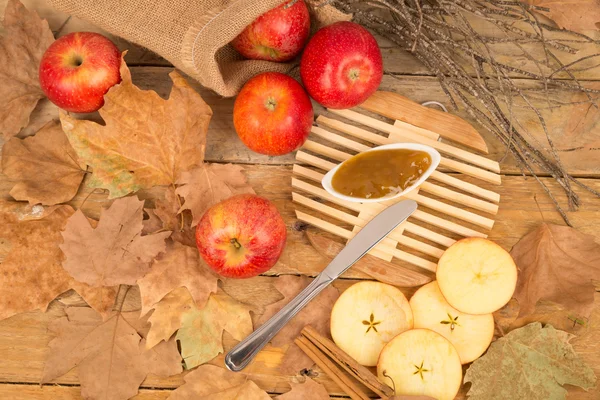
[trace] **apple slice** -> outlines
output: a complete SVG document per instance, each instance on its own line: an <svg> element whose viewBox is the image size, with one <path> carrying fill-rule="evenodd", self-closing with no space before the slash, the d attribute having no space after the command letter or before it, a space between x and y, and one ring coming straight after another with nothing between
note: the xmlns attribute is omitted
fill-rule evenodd
<svg viewBox="0 0 600 400"><path fill-rule="evenodd" d="M443 296L436 280L420 288L412 297L409 302L413 313L414 321L414 328L424 328L432 330L442 335L453 344L459 355L462 364L472 362L483 354L492 341L494 332L494 320L492 314L475 315L462 313L450 305Z"/></svg>
<svg viewBox="0 0 600 400"><path fill-rule="evenodd" d="M378 379L384 383L395 389L395 395L421 395L430 396L439 400L452 400L458 392L462 383L462 369L460 359L456 349L449 341L436 332L426 329L413 329L400 334L390 341L382 350L377 366Z"/></svg>
<svg viewBox="0 0 600 400"><path fill-rule="evenodd" d="M510 254L492 241L481 238L467 238L459 241L448 248L439 260L436 275L440 290L443 295L450 305L462 312L470 314L488 314L498 310L509 302L515 290L517 279L517 268Z"/></svg>
<svg viewBox="0 0 600 400"><path fill-rule="evenodd" d="M355 284L342 293L334 305L331 316L331 335L336 344L359 363L366 366L375 366L382 348L394 337L400 333L412 328L413 324L413 317L408 301L401 291L392 286L378 282L366 281Z"/></svg>

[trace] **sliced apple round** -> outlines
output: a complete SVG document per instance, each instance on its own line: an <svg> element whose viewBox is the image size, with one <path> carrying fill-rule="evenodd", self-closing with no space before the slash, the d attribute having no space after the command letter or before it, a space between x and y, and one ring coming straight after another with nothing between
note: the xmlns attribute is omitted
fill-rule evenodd
<svg viewBox="0 0 600 400"><path fill-rule="evenodd" d="M409 302L413 313L414 323L414 328L424 328L432 330L442 335L453 344L459 355L462 364L472 362L483 354L492 341L494 332L494 320L492 314L483 314L479 315L467 314L459 311L450 305L443 296L439 288L437 281L433 281L420 288L411 298Z"/></svg>
<svg viewBox="0 0 600 400"><path fill-rule="evenodd" d="M400 334L390 341L382 350L377 367L378 379L382 382L395 389L395 395L419 395L430 396L439 400L450 400L454 399L459 390L462 383L462 369L460 359L456 350L450 342L438 333L427 329L413 329Z"/></svg>
<svg viewBox="0 0 600 400"><path fill-rule="evenodd" d="M334 305L331 316L331 335L336 344L359 363L366 366L375 366L382 349L390 340L400 333L413 328L413 317L408 301L401 291L392 286L377 282L366 281L355 284L342 293Z"/></svg>
<svg viewBox="0 0 600 400"><path fill-rule="evenodd" d="M510 254L492 241L481 238L467 238L459 241L448 248L439 260L437 268L436 276L441 292L450 305L462 312L470 314L486 314L495 312L509 302L515 290L517 279L517 268Z"/></svg>

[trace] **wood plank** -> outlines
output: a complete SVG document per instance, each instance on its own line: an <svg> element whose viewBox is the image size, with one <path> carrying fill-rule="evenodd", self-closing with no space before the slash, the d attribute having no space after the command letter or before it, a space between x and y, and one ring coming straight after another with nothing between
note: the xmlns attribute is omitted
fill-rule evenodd
<svg viewBox="0 0 600 400"><path fill-rule="evenodd" d="M40 16L47 19L52 30L56 31L62 26L59 36L76 31L95 31L106 35L112 39L121 50L129 49L127 61L131 65L156 65L171 66L167 60L140 46L134 45L103 30L90 23L74 16L67 21L68 15L57 10L50 6L46 0L21 0L27 8L36 10ZM409 52L401 49L390 41L376 35L381 50L385 71L389 73L403 75L434 75ZM498 62L517 66L535 73L539 73L538 66L528 57L524 56L516 46L506 43L489 43L489 48L496 57ZM473 28L479 33L491 37L505 38L505 34L497 27L467 14L467 19L473 24ZM597 65L598 59L593 58L577 64L578 69L584 70L573 72L580 79L600 79L600 68L585 69ZM597 53L597 45L591 44L577 45L579 50L577 54L571 54L564 52L555 52L567 64L579 58ZM545 56L542 48L537 48L524 44L524 48L531 52L532 57L537 60L543 60ZM600 31L590 31L586 33L596 40L600 39ZM560 37L562 33L554 33L546 32L546 40ZM0 0L0 10L4 10L7 0ZM465 60L463 67L471 68L470 60ZM530 26L520 26L526 30L530 30ZM512 76L521 76L514 73L508 72Z"/></svg>
<svg viewBox="0 0 600 400"><path fill-rule="evenodd" d="M62 386L58 385L52 386L51 385L41 386L34 384L0 384L0 398L14 400L40 400L44 399L63 400L75 400L84 399L81 395L81 388L78 386ZM167 399L172 393L172 389L145 389L141 388L137 396L135 396L130 400L160 400Z"/></svg>
<svg viewBox="0 0 600 400"><path fill-rule="evenodd" d="M52 320L63 315L63 306L61 302L79 306L84 305L77 294L65 296L61 301L54 301L46 314L40 312L21 314L0 322L0 352L3 356L3 361L0 365L0 382L21 384L26 383L34 384L39 382L47 352L47 344L51 339L46 327ZM284 353L284 349L267 346L245 371L263 389L271 393L282 393L289 390L289 382L292 376L284 375L277 370ZM261 307L278 299L271 284L276 277L257 277L251 282L247 280L239 280L225 285L224 289L238 299L252 305ZM600 354L598 350L599 343L582 336L573 341L574 348L596 372L600 373ZM142 387L150 388L173 389L183 384L183 373L176 376L164 379L150 376L142 383ZM325 386L330 394L337 396L344 394L337 385L319 369L311 370L315 380ZM596 399L599 393L597 389L587 392L569 386L569 392L574 394L568 398L587 400ZM55 381L57 385L78 385L77 372L71 371ZM357 281L347 280L338 280L334 284L341 292ZM600 310L600 292L595 302L598 306L591 322L597 327ZM227 352L236 342L225 334L224 343ZM223 355L210 362L216 365L223 366ZM464 387L457 399L464 399L467 388ZM415 290L401 289L407 296L411 296ZM43 394L37 393L38 398L56 398ZM134 309L140 304L129 304L127 309ZM0 395L9 385L0 385ZM254 321L258 318L259 314L254 314ZM146 390L141 392L146 396Z"/></svg>
<svg viewBox="0 0 600 400"><path fill-rule="evenodd" d="M547 123L550 131L550 136L554 142L565 168L573 174L591 177L600 177L600 163L596 162L600 154L600 112L581 104L575 106L549 112ZM233 99L220 97L213 92L200 87L197 83L190 81L212 108L214 115L210 125L207 146L207 160L222 162L254 163L278 165L294 163L294 154L277 157L260 155L249 150L238 138L233 127ZM435 100L447 104L447 100L436 79L427 77L396 77L384 76L381 87L382 90L395 91L419 103L430 100ZM167 97L172 84L167 74L173 69L162 67L137 67L132 69L134 83L145 89L154 89L160 96ZM520 174L521 172L512 156L504 157L506 152L504 145L470 118L463 109L455 114L470 122L484 137L489 149L489 159L502 162L501 171L505 174ZM532 141L538 141L541 146L547 146L547 140L541 130L535 128L533 115L527 115L525 127L533 137ZM56 113L56 108L47 102L41 102L36 112L37 118L50 113ZM568 99L569 93L564 91L552 90L549 94L552 99ZM321 114L334 117L313 101L316 116ZM521 80L522 85L532 87L531 81ZM576 128L579 133L575 136Z"/></svg>
<svg viewBox="0 0 600 400"><path fill-rule="evenodd" d="M296 208L311 213L310 209L294 204L291 196L292 188L291 184L292 172L291 166L272 166L248 165L243 168L250 183L259 195L263 195L273 201L283 216L288 228L288 239L286 248L280 260L268 273L273 274L304 274L314 276L324 268L326 261L313 249L303 232L304 227L298 224L294 212ZM554 205L535 181L518 176L505 176L501 186L480 183L484 188L497 191L501 196L498 214L494 217L496 222L488 237L497 242L506 249L510 249L523 235L532 230L543 221L558 223L562 223L559 214L554 210ZM582 207L578 212L568 212L569 218L580 231L593 235L600 240L600 231L597 224L600 219L600 200L586 192L578 191L581 195ZM101 207L109 204L106 200L106 194L95 192L88 188L83 188L72 202L75 207L79 207L84 199L89 196L82 208L88 216L98 218ZM164 188L158 187L151 190L139 192L140 198L147 199L160 198L164 193ZM0 178L0 198L9 199L8 193L13 183ZM584 179L583 182L600 191L600 180ZM365 276L350 269L344 276L350 278L365 278ZM553 189L558 189L552 178L542 178ZM438 232L438 230L411 218L412 222ZM454 239L459 237L447 232L439 232ZM9 244L5 243L0 249L6 251ZM433 215L437 212L422 208ZM559 196L559 200L564 202L564 197Z"/></svg>

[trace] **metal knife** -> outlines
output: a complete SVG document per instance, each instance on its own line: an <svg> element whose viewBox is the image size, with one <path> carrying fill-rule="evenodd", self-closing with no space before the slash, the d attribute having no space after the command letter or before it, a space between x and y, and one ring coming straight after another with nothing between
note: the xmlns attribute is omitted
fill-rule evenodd
<svg viewBox="0 0 600 400"><path fill-rule="evenodd" d="M240 371L248 365L255 356L285 325L289 321L326 287L348 269L401 223L407 219L417 208L417 203L412 200L405 200L388 207L365 225L360 231L317 277L300 293L277 313L255 331L229 351L225 358L225 364L228 369L235 372Z"/></svg>

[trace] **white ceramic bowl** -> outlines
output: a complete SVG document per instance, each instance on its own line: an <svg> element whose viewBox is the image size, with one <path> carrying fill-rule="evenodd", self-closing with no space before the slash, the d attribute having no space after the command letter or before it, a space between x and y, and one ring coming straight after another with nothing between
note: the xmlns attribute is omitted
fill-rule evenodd
<svg viewBox="0 0 600 400"><path fill-rule="evenodd" d="M325 190L335 197L351 202L368 203L382 202L398 198L405 195L423 183L433 172L439 164L441 157L438 151L429 146L412 143L396 143L375 147L366 151L367 152L395 149L401 149L416 150L426 152L431 158L431 165L414 184L411 185L401 192L387 195L383 197L370 199L361 198L344 195L336 191L332 186L332 179L337 170L348 160L338 165L327 173L322 180L322 185Z"/></svg>

